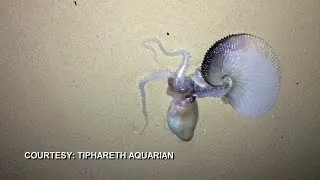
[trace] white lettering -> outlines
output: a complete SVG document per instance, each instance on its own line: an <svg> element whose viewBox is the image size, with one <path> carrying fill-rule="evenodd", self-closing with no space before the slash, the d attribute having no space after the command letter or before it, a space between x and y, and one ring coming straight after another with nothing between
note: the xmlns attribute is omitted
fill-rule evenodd
<svg viewBox="0 0 320 180"><path fill-rule="evenodd" d="M39 160L61 160L74 159L74 153L72 152L25 152L24 156L25 156L26 159Z"/></svg>
<svg viewBox="0 0 320 180"><path fill-rule="evenodd" d="M128 159L131 160L173 160L174 158L174 153L172 152L130 152L129 155Z"/></svg>
<svg viewBox="0 0 320 180"><path fill-rule="evenodd" d="M127 155L126 152L78 152L78 159L83 160L123 160L127 159Z"/></svg>

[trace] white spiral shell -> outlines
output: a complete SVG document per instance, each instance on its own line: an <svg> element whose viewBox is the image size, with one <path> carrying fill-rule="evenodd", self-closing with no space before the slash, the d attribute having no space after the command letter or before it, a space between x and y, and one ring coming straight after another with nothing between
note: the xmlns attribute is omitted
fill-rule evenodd
<svg viewBox="0 0 320 180"><path fill-rule="evenodd" d="M229 76L232 80L232 87L225 97L235 110L246 117L255 118L262 116L272 110L276 103L279 94L281 77L279 61L277 55L269 45L261 38L248 34L234 34L224 38L215 43L207 52L201 67L201 72L203 77L206 82L212 85L218 85L222 83L222 77Z"/></svg>

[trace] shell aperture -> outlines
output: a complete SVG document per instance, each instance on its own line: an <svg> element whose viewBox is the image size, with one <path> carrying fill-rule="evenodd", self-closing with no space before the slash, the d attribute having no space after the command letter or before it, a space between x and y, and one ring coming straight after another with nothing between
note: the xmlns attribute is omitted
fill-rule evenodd
<svg viewBox="0 0 320 180"><path fill-rule="evenodd" d="M237 112L247 117L254 118L260 117L273 109L277 100L280 90L280 85L281 77L279 61L277 55L269 45L261 38L248 34L233 34L235 35L230 35L216 42L206 53L200 71L205 81L209 84L214 86L222 83L223 78L228 77L232 79L232 87L224 97L232 106Z"/></svg>

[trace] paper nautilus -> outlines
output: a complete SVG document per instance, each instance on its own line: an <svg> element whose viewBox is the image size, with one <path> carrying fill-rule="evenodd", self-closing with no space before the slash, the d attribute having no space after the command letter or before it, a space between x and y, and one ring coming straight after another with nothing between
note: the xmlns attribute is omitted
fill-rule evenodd
<svg viewBox="0 0 320 180"><path fill-rule="evenodd" d="M157 44L162 52L168 56L182 56L182 62L179 67L175 72L169 71L162 71L156 72L145 78L139 79L139 89L141 94L142 110L144 117L146 123L141 131L136 133L142 133L148 125L148 115L146 105L146 99L145 86L147 83L160 78L166 78L168 82L167 94L172 98L167 114L167 120L169 128L178 138L184 141L189 141L193 138L195 129L198 121L198 109L197 98L215 97L220 98L226 103L230 104L240 115L250 118L258 118L272 111L277 101L280 89L281 74L278 56L271 47L262 38L246 33L229 35L214 43L207 51L200 67L195 70L191 75L185 74L190 63L190 54L185 50L171 51L167 51L159 40L155 38L145 39L142 44L147 48L155 52L153 48L146 44L152 42Z"/></svg>

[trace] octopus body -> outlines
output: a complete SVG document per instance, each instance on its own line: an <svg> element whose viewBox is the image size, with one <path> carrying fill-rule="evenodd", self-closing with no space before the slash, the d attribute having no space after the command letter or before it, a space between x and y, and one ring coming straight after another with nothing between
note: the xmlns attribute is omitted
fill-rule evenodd
<svg viewBox="0 0 320 180"><path fill-rule="evenodd" d="M184 141L190 141L193 137L199 116L197 98L205 98L210 97L221 98L232 106L238 113L249 118L258 118L268 113L274 108L279 94L281 77L279 61L277 55L273 50L263 39L246 33L229 35L223 38L212 45L205 54L201 67L197 68L191 75L185 75L190 63L190 53L185 50L171 51L167 51L159 40L155 38L146 39L142 44L147 48L155 52L153 48L147 45L148 42L154 42L166 56L182 56L182 62L179 67L175 72L169 71L160 71L152 74L139 80L139 88L141 96L142 107L142 111L146 123L141 131L136 133L143 133L148 125L148 114L146 108L145 85L150 82L165 77L168 81L167 95L172 98L170 105L167 112L167 120L169 128L178 138Z"/></svg>

